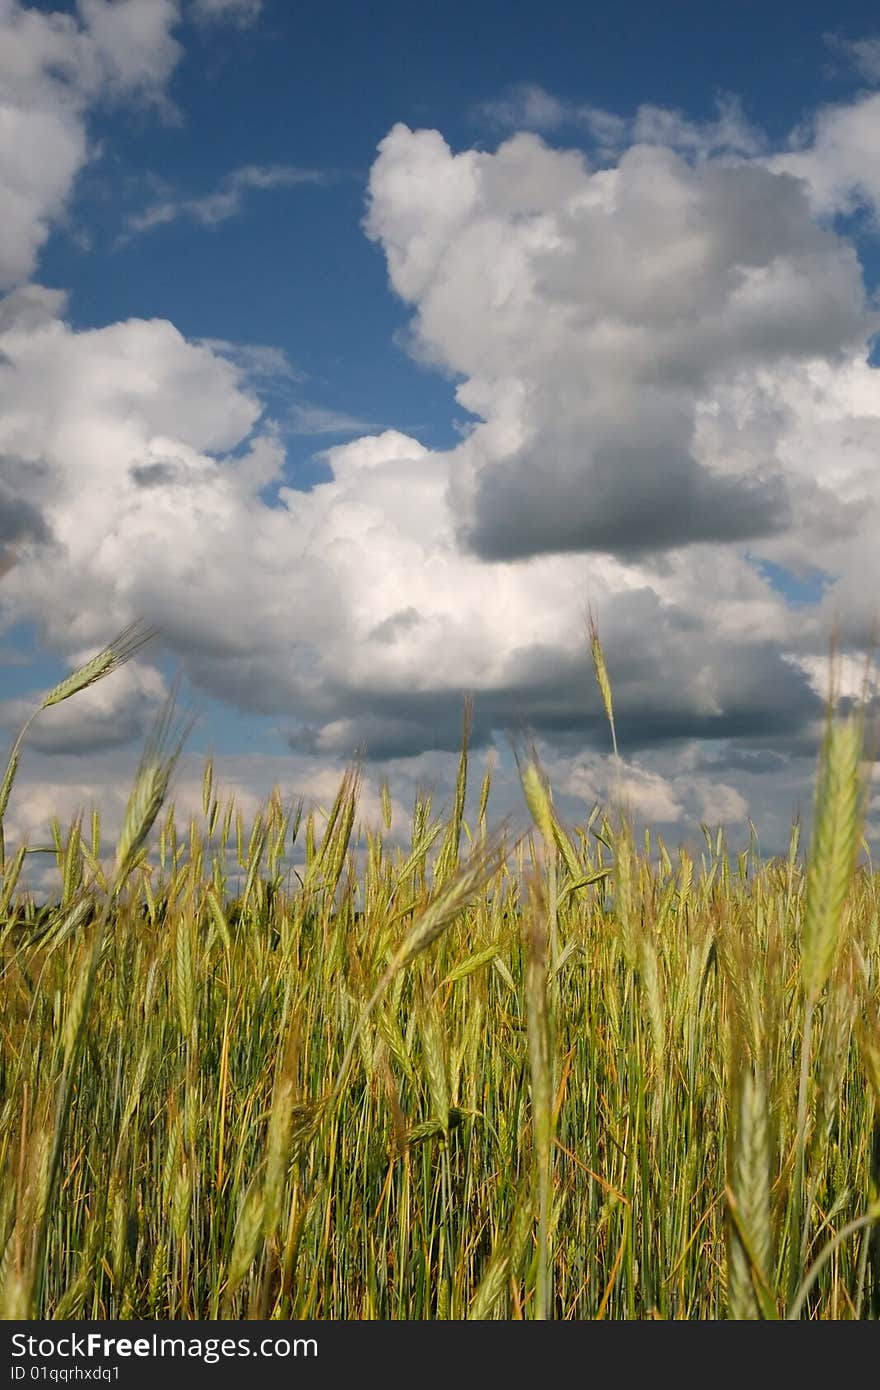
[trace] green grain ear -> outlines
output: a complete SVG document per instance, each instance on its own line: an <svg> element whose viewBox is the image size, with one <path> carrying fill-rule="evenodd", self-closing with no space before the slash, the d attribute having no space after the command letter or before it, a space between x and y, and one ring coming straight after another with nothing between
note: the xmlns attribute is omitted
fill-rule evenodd
<svg viewBox="0 0 880 1390"><path fill-rule="evenodd" d="M807 896L801 948L801 972L805 994L813 1003L817 1001L830 974L841 942L846 894L850 887L861 835L861 823L864 810L864 780L860 771L863 745L863 718L852 714L847 719L829 719L821 756L815 804L814 825L807 882Z"/></svg>
<svg viewBox="0 0 880 1390"><path fill-rule="evenodd" d="M5 843L3 825L13 783L19 766L21 746L33 720L42 712L88 688L126 663L158 632L139 621L127 627L101 652L73 672L49 691L38 708L28 718L17 737L10 754L0 790L0 872L5 867Z"/></svg>
<svg viewBox="0 0 880 1390"><path fill-rule="evenodd" d="M94 684L125 664L156 634L157 630L138 622L124 629L103 651L75 670L67 677L56 685L44 698L40 708L45 710L71 697Z"/></svg>
<svg viewBox="0 0 880 1390"><path fill-rule="evenodd" d="M611 687L603 651L599 635L597 619L591 607L588 610L587 626L589 643L597 682L610 729L614 756L618 758L618 752Z"/></svg>

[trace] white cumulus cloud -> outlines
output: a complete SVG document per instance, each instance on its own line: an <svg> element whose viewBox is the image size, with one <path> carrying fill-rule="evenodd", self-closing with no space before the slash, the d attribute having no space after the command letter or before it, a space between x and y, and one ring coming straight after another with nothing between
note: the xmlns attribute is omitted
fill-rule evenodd
<svg viewBox="0 0 880 1390"><path fill-rule="evenodd" d="M493 153L451 151L438 133L397 126L384 140L371 175L367 231L385 248L392 287L413 307L412 338L417 354L460 375L457 400L481 420L452 459L452 495L459 537L487 560L554 552L652 553L695 543L744 541L788 531L822 486L821 472L794 491L778 445L785 425L776 386L809 362L860 356L877 321L867 308L859 263L850 245L813 222L800 182L750 161L690 163L667 147L636 144L609 170L591 170L580 153L550 149L535 135L516 135ZM720 409L730 389L738 393L738 411Z"/></svg>
<svg viewBox="0 0 880 1390"><path fill-rule="evenodd" d="M77 175L89 157L86 115L88 107L103 98L134 98L161 104L165 99L165 86L182 52L171 31L180 14L175 0L78 0L76 14L44 13L24 6L17 0L0 0L0 204L4 214L0 241L0 290L22 282L32 274L53 222L62 214Z"/></svg>
<svg viewBox="0 0 880 1390"><path fill-rule="evenodd" d="M409 779L454 767L464 692L473 692L476 747L527 718L541 741L554 784L572 804L612 788L604 714L592 679L583 621L588 601L597 608L612 682L628 794L642 813L672 825L767 814L775 832L809 782L821 701L814 674L834 611L852 639L865 631L880 577L877 544L880 390L866 354L877 325L854 245L821 212L817 179L789 161L826 141L768 156L760 141L712 144L678 115L641 107L609 168L520 132L491 150L452 150L440 132L395 126L382 142L371 173L366 231L386 256L391 289L411 307L411 351L451 376L474 425L454 448L432 451L414 437L300 403L300 428L366 431L324 453L331 477L305 493L288 486L280 429L262 412L260 381L290 377L289 363L270 348L188 341L169 320L135 318L82 332L69 326L60 292L22 283L85 157L84 94L114 88L109 58L96 88L82 74L113 46L109 17L94 3L64 21L0 1L0 19L30 62L33 87L21 119L57 121L75 142L52 176L42 173L0 235L0 260L12 289L0 306L0 624L33 620L51 648L73 660L138 616L160 627L164 653L181 662L195 689L276 721L292 781L327 792L334 764L361 746ZM72 746L119 743L129 726L109 692L66 718ZM794 611L760 571L761 561L828 577L823 602ZM156 73L170 71L172 7L142 2L167 23L139 31ZM156 671L118 689L140 717L162 692ZM4 143L0 178L24 180ZM133 65L126 69L126 91L142 89Z"/></svg>

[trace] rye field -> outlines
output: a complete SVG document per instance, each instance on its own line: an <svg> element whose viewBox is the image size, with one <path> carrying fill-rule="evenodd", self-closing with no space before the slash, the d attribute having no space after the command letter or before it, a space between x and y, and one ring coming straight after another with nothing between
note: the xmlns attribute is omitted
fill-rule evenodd
<svg viewBox="0 0 880 1390"><path fill-rule="evenodd" d="M251 825L216 790L211 762L205 765L202 817L176 824L172 778L186 730L174 732L173 699L163 711L143 755L112 859L102 858L99 815L53 827L61 894L40 907L24 885L29 846L3 845L0 912L0 1310L6 1319L852 1319L880 1317L880 885L861 848L867 778L861 710L829 711L818 767L811 842L772 860L732 852L708 827L698 856L635 829L622 806L595 807L582 826L562 823L534 747L522 738L516 748L530 833L493 828L490 776L469 790L467 715L455 797L439 811L420 793L405 832L390 819L359 837L359 767L345 773L333 806L304 815L274 792ZM34 717L107 676L135 652L145 633L132 629L48 694ZM611 689L595 627L589 633L598 683L614 737ZM0 792L0 820L14 792L27 727L14 745Z"/></svg>

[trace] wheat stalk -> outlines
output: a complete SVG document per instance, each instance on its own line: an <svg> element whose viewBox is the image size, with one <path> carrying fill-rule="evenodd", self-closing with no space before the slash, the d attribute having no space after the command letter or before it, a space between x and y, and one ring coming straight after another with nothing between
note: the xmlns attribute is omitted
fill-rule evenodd
<svg viewBox="0 0 880 1390"><path fill-rule="evenodd" d="M527 953L525 990L526 998L529 1063L531 1084L533 1134L538 1193L538 1256L535 1319L544 1320L550 1318L553 1297L552 1282L550 1215L554 1129L553 1104L554 1100L553 1045L548 990L547 938L543 907L537 883L533 883L526 941Z"/></svg>
<svg viewBox="0 0 880 1390"><path fill-rule="evenodd" d="M731 1219L729 1225L727 1291L729 1316L734 1319L757 1319L767 1310L773 1257L770 1205L770 1147L766 1089L761 1073L748 1066L741 1079L739 1110L733 1149L728 1198Z"/></svg>

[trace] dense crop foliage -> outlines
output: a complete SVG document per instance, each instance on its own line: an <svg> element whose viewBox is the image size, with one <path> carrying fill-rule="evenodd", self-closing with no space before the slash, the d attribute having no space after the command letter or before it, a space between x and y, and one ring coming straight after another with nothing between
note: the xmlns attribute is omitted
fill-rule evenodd
<svg viewBox="0 0 880 1390"><path fill-rule="evenodd" d="M812 847L805 866L795 832L788 857L765 863L753 852L731 859L720 834L708 833L700 861L635 832L617 807L595 812L583 828L564 827L533 749L518 749L523 791L536 828L523 841L488 832L488 777L471 824L466 820L467 731L453 806L439 817L420 795L403 850L398 826L365 833L365 853L354 856L359 772L347 773L326 818L294 812L275 794L249 828L205 773L203 818L181 831L165 802L180 743L170 749L170 705L146 749L111 868L99 862L100 826L55 828L61 900L40 909L19 885L26 847L6 856L0 896L0 1235L3 1316L60 1318L875 1317L880 1313L880 1249L875 1239L880 1175L880 927L877 877L857 864L864 785L859 716L829 720L820 769ZM44 709L102 677L136 648L130 633L47 697ZM3 818L22 742L17 743L0 797ZM595 630L593 652L610 715L610 691ZM158 860L146 857L152 827L159 826ZM295 841L302 875L284 872ZM240 870L243 890L231 900L229 871Z"/></svg>

